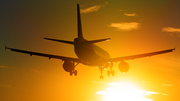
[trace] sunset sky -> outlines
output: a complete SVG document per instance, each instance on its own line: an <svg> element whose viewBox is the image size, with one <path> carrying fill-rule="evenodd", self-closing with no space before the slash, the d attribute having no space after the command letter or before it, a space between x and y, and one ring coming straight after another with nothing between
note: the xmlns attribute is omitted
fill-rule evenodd
<svg viewBox="0 0 180 101"><path fill-rule="evenodd" d="M180 6L180 0L93 0L1 0L0 3L0 101L121 101L179 101L180 81ZM81 12L82 27L84 36L87 40L106 38L111 38L111 41L98 43L96 44L108 52L112 58L138 54L162 50L176 48L175 52L155 56L131 60L125 61L130 65L130 69L125 75L118 70L118 63L114 63L115 76L107 77L107 70L103 71L104 78L103 80L99 79L100 71L96 68L90 67L80 64L76 67L78 74L77 76L70 76L69 73L64 71L62 67L63 61L56 59L49 59L44 57L34 56L30 57L29 55L20 53L13 52L9 50L5 50L5 45L9 47L26 50L51 54L72 57L76 57L73 46L67 44L49 41L42 39L45 37L73 41L77 36L77 17L76 12L77 2L80 6Z"/></svg>

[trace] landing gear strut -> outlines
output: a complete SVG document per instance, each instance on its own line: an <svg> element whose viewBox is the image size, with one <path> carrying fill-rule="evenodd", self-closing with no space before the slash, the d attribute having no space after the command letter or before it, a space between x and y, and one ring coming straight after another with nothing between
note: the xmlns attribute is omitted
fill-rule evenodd
<svg viewBox="0 0 180 101"><path fill-rule="evenodd" d="M101 73L100 78L101 79L105 78L104 77L102 74L104 69L105 68L101 67L99 68Z"/></svg>
<svg viewBox="0 0 180 101"><path fill-rule="evenodd" d="M113 77L115 75L115 71L113 69L112 71L113 63L111 63L110 68L111 69L107 71L107 75L110 76L111 73Z"/></svg>

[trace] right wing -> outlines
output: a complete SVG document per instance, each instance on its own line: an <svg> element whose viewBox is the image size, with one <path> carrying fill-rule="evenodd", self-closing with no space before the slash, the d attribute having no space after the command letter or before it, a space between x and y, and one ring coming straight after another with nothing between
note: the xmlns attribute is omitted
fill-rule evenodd
<svg viewBox="0 0 180 101"><path fill-rule="evenodd" d="M147 53L135 55L128 56L113 58L104 60L104 62L114 62L126 60L131 60L139 58L148 57L152 56L166 53L170 52L174 52L172 51L176 49L174 48L175 49L170 49L159 51L158 51Z"/></svg>
<svg viewBox="0 0 180 101"><path fill-rule="evenodd" d="M48 57L49 59L54 58L55 59L59 59L65 61L71 61L79 63L83 63L82 62L80 59L76 58L67 57L63 56L54 55L42 53L29 51L23 50L12 48L6 47L5 45L5 49L11 49L9 50L22 53L29 54L31 55L29 56L35 55L44 57Z"/></svg>

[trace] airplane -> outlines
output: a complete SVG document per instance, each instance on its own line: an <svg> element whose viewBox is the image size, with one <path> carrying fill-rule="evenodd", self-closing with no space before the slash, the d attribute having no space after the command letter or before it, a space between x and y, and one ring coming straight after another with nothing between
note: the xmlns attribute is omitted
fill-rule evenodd
<svg viewBox="0 0 180 101"><path fill-rule="evenodd" d="M77 70L75 70L75 67L80 63L89 66L98 67L100 71L101 75L100 74L100 79L102 79L104 78L102 74L105 69L109 67L110 67L110 70L107 71L107 75L110 76L110 73L113 77L115 75L115 71L111 68L113 68L113 63L116 62L120 62L118 66L119 70L122 72L127 72L129 69L129 64L124 60L129 60L156 55L170 52L174 52L172 51L176 49L175 48L158 51L147 53L135 55L119 57L115 58L111 58L108 52L104 50L96 45L94 44L96 43L110 40L110 38L101 39L93 40L88 40L83 37L82 27L81 23L80 8L78 3L77 5L77 24L78 34L77 38L74 39L74 41L60 40L59 39L45 38L44 39L52 41L60 42L72 45L74 46L74 51L78 58L67 57L63 56L48 54L36 52L29 51L18 49L7 47L5 45L5 50L8 49L12 51L17 52L28 54L30 54L30 56L35 55L44 57L48 57L49 59L53 58L62 60L64 62L62 67L65 71L70 73L70 76L74 75L77 76Z"/></svg>

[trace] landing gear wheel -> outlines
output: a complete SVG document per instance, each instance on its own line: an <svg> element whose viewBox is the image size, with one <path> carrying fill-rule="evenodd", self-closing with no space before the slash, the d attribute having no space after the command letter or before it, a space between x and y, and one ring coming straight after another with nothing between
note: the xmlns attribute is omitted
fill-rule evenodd
<svg viewBox="0 0 180 101"><path fill-rule="evenodd" d="M107 72L107 76L110 76L110 71L108 70Z"/></svg>
<svg viewBox="0 0 180 101"><path fill-rule="evenodd" d="M115 75L115 71L113 69L112 74L113 77Z"/></svg>
<svg viewBox="0 0 180 101"><path fill-rule="evenodd" d="M101 76L100 75L100 79L103 79L105 77Z"/></svg>
<svg viewBox="0 0 180 101"><path fill-rule="evenodd" d="M72 70L70 73L70 76L74 75L73 74Z"/></svg>
<svg viewBox="0 0 180 101"><path fill-rule="evenodd" d="M75 70L74 73L75 76L77 76L77 70Z"/></svg>

